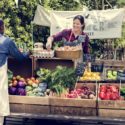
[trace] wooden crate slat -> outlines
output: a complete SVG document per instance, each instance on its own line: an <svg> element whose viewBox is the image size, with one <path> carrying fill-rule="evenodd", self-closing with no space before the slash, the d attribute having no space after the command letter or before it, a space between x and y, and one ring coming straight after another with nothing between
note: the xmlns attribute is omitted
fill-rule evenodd
<svg viewBox="0 0 125 125"><path fill-rule="evenodd" d="M113 117L111 118L116 117L114 118L118 117L121 118L125 118L125 110L121 110L109 109L99 109L99 116L102 117L111 117L109 118Z"/></svg>
<svg viewBox="0 0 125 125"><path fill-rule="evenodd" d="M53 106L64 106L79 107L90 107L95 108L96 106L96 100L88 99L77 99L63 98L58 98L54 97L56 98L52 97L54 98L50 98L50 105Z"/></svg>
<svg viewBox="0 0 125 125"><path fill-rule="evenodd" d="M113 100L99 100L98 102L98 106L99 108L110 109L125 109L125 101L119 100L111 101Z"/></svg>
<svg viewBox="0 0 125 125"><path fill-rule="evenodd" d="M16 95L18 96L14 95L15 96L11 95L9 97L10 103L14 103L27 104L36 104L45 105L49 105L49 98L47 97L43 97L29 96L20 96Z"/></svg>
<svg viewBox="0 0 125 125"><path fill-rule="evenodd" d="M72 116L96 116L96 109L94 108L88 108L80 107L82 108L76 107L66 107L62 106L64 107L60 106L52 106L51 108L51 112L50 110L51 114L69 115Z"/></svg>

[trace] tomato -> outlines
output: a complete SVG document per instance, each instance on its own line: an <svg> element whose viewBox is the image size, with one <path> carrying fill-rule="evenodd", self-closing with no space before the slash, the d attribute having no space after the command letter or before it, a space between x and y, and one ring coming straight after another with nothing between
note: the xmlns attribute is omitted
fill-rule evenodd
<svg viewBox="0 0 125 125"><path fill-rule="evenodd" d="M100 92L99 94L99 98L103 100L107 97L106 96L105 92Z"/></svg>
<svg viewBox="0 0 125 125"><path fill-rule="evenodd" d="M110 90L113 92L117 92L118 94L118 90L117 87L112 85L111 87L110 85Z"/></svg>
<svg viewBox="0 0 125 125"><path fill-rule="evenodd" d="M78 89L76 90L78 94L84 93L83 92L83 90L82 89Z"/></svg>
<svg viewBox="0 0 125 125"><path fill-rule="evenodd" d="M100 92L106 92L107 88L105 85L101 85L100 88Z"/></svg>
<svg viewBox="0 0 125 125"><path fill-rule="evenodd" d="M111 92L107 92L105 98L105 100L110 100L111 94Z"/></svg>
<svg viewBox="0 0 125 125"><path fill-rule="evenodd" d="M111 92L110 88L107 88L107 91L108 93Z"/></svg>
<svg viewBox="0 0 125 125"><path fill-rule="evenodd" d="M110 98L111 100L115 100L119 99L119 94L117 93L111 93Z"/></svg>

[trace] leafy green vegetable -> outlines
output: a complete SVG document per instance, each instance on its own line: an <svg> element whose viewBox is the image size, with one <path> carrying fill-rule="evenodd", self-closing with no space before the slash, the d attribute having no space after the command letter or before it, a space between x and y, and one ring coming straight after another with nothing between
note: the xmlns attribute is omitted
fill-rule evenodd
<svg viewBox="0 0 125 125"><path fill-rule="evenodd" d="M13 72L8 69L7 74L8 72L8 81L12 80L13 76Z"/></svg>
<svg viewBox="0 0 125 125"><path fill-rule="evenodd" d="M74 88L77 78L75 73L75 69L73 68L69 68L61 66L58 66L54 69L56 70L51 71L47 69L41 68L36 72L36 74L38 78L41 82L43 82L47 83L48 87L48 89L52 90L52 91L57 93L57 95L59 95L64 92L64 90L68 89L66 88L72 89Z"/></svg>
<svg viewBox="0 0 125 125"><path fill-rule="evenodd" d="M121 96L125 96L125 87L124 87L120 89L120 94Z"/></svg>
<svg viewBox="0 0 125 125"><path fill-rule="evenodd" d="M77 78L75 74L75 69L71 68L64 67L60 66L57 66L55 70L53 72L52 70L51 77L50 81L48 81L48 85L49 89L50 89L54 90L53 89L58 93L56 94L60 94L64 91L63 90L68 88L70 89L74 88L76 81Z"/></svg>
<svg viewBox="0 0 125 125"><path fill-rule="evenodd" d="M47 69L43 68L40 68L36 73L37 76L40 81L40 82L44 82L48 83L49 79L50 81L51 75L51 71Z"/></svg>

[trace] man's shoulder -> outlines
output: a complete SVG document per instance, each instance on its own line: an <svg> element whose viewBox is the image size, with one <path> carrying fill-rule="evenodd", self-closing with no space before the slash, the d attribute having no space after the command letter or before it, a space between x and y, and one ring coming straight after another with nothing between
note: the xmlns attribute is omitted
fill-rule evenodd
<svg viewBox="0 0 125 125"><path fill-rule="evenodd" d="M6 36L3 36L7 39L5 40L7 43L11 43L13 41L10 37Z"/></svg>
<svg viewBox="0 0 125 125"><path fill-rule="evenodd" d="M5 44L10 42L12 40L10 38L4 35L3 34L0 38L3 43Z"/></svg>

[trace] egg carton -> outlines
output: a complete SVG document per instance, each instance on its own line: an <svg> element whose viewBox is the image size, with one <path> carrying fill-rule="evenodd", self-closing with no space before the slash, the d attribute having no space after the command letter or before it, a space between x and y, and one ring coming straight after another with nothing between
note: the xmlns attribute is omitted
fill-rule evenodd
<svg viewBox="0 0 125 125"><path fill-rule="evenodd" d="M47 52L43 51L41 52L34 52L33 55L34 57L41 58L53 58L54 56L54 51L45 51Z"/></svg>

